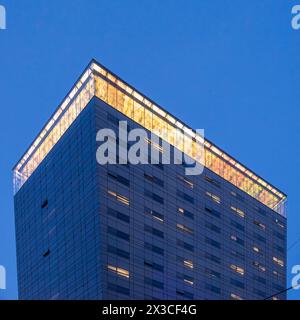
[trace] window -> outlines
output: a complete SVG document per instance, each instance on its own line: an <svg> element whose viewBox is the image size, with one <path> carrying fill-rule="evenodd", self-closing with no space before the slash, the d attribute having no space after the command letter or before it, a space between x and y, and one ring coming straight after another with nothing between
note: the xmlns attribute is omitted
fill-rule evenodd
<svg viewBox="0 0 300 320"><path fill-rule="evenodd" d="M231 235L231 237L230 237L232 241L234 241L238 244L242 246L244 246L244 240L240 238L235 235Z"/></svg>
<svg viewBox="0 0 300 320"><path fill-rule="evenodd" d="M285 229L285 224L280 221L280 220L276 218L274 221L276 225L277 224L280 228Z"/></svg>
<svg viewBox="0 0 300 320"><path fill-rule="evenodd" d="M177 224L177 229L188 234L193 235L193 230L190 228L182 224L177 223L179 224Z"/></svg>
<svg viewBox="0 0 300 320"><path fill-rule="evenodd" d="M194 284L194 278L190 276L180 273L177 273L177 279L182 280L186 285L193 286Z"/></svg>
<svg viewBox="0 0 300 320"><path fill-rule="evenodd" d="M144 265L157 271L164 272L164 266L158 264L148 260L145 260L144 263Z"/></svg>
<svg viewBox="0 0 300 320"><path fill-rule="evenodd" d="M118 267L110 265L107 265L107 269L111 272L118 275L119 276L126 278L129 278L129 271L125 269Z"/></svg>
<svg viewBox="0 0 300 320"><path fill-rule="evenodd" d="M189 269L193 269L194 267L193 261L188 259L182 258L184 257L177 256L177 261L179 262L185 267Z"/></svg>
<svg viewBox="0 0 300 320"><path fill-rule="evenodd" d="M212 231L219 234L221 233L221 228L211 223L207 222L205 222L205 224L206 228L207 228Z"/></svg>
<svg viewBox="0 0 300 320"><path fill-rule="evenodd" d="M266 243L266 238L265 238L262 236L256 233L254 233L254 239L255 239L263 243Z"/></svg>
<svg viewBox="0 0 300 320"><path fill-rule="evenodd" d="M273 244L273 248L277 251L282 254L285 254L285 249L277 244L275 244L277 243Z"/></svg>
<svg viewBox="0 0 300 320"><path fill-rule="evenodd" d="M284 267L284 261L274 256L273 257L273 262L281 267Z"/></svg>
<svg viewBox="0 0 300 320"><path fill-rule="evenodd" d="M148 190L144 190L144 195L161 204L164 204L164 200L163 198Z"/></svg>
<svg viewBox="0 0 300 320"><path fill-rule="evenodd" d="M179 239L177 239L177 245L189 251L193 252L194 250L194 246L187 243Z"/></svg>
<svg viewBox="0 0 300 320"><path fill-rule="evenodd" d="M256 288L254 288L253 291L253 293L263 298L265 298L266 297L266 293Z"/></svg>
<svg viewBox="0 0 300 320"><path fill-rule="evenodd" d="M221 273L220 273L208 268L205 269L205 274L208 278L215 279L220 279L221 277Z"/></svg>
<svg viewBox="0 0 300 320"><path fill-rule="evenodd" d="M266 268L258 262L256 261L254 261L253 264L253 266L259 270L259 271L264 272L266 271Z"/></svg>
<svg viewBox="0 0 300 320"><path fill-rule="evenodd" d="M253 280L262 284L266 284L266 279L257 275L253 275Z"/></svg>
<svg viewBox="0 0 300 320"><path fill-rule="evenodd" d="M146 207L145 208L145 214L151 216L152 216L152 218L161 222L164 222L164 217L163 215L159 213L154 210L150 209Z"/></svg>
<svg viewBox="0 0 300 320"><path fill-rule="evenodd" d="M145 276L144 282L146 285L150 285L156 288L163 289L164 289L164 284L162 282L146 277Z"/></svg>
<svg viewBox="0 0 300 320"><path fill-rule="evenodd" d="M220 181L219 183L217 180L216 180L208 176L205 176L205 180L215 186L219 188L221 187Z"/></svg>
<svg viewBox="0 0 300 320"><path fill-rule="evenodd" d="M232 293L231 292L230 297L234 300L243 300L239 295Z"/></svg>
<svg viewBox="0 0 300 320"><path fill-rule="evenodd" d="M194 299L194 295L191 293L187 291L179 289L177 289L176 292L176 294L184 297L185 298L190 299Z"/></svg>
<svg viewBox="0 0 300 320"><path fill-rule="evenodd" d="M238 280L234 279L230 279L230 283L233 285L242 289L244 289L245 285L244 287L244 283Z"/></svg>
<svg viewBox="0 0 300 320"><path fill-rule="evenodd" d="M194 187L194 186L193 182L186 178L186 177L179 175L177 175L177 179L182 182L185 186L191 189L195 188Z"/></svg>
<svg viewBox="0 0 300 320"><path fill-rule="evenodd" d="M205 258L210 260L218 264L222 263L221 262L221 258L211 254L207 252L205 254Z"/></svg>
<svg viewBox="0 0 300 320"><path fill-rule="evenodd" d="M145 179L158 185L162 187L164 187L164 181L152 175L151 175L144 173L144 175Z"/></svg>
<svg viewBox="0 0 300 320"><path fill-rule="evenodd" d="M191 219L194 219L194 214L190 212L189 211L182 208L178 208L178 213L183 216Z"/></svg>
<svg viewBox="0 0 300 320"><path fill-rule="evenodd" d="M144 243L144 248L160 255L164 255L164 249L161 248L151 244L147 242Z"/></svg>
<svg viewBox="0 0 300 320"><path fill-rule="evenodd" d="M244 254L235 250L232 250L231 253L232 257L233 255L234 257L239 259L242 260L245 258Z"/></svg>
<svg viewBox="0 0 300 320"><path fill-rule="evenodd" d="M233 196L237 199L242 202L244 202L244 199L241 195L234 191L232 191L230 192L232 196Z"/></svg>
<svg viewBox="0 0 300 320"><path fill-rule="evenodd" d="M221 243L218 242L210 238L206 237L205 240L206 243L211 245L219 249L221 248Z"/></svg>
<svg viewBox="0 0 300 320"><path fill-rule="evenodd" d="M205 289L209 290L214 293L219 294L221 293L221 289L220 288L210 284L206 283L205 285Z"/></svg>
<svg viewBox="0 0 300 320"><path fill-rule="evenodd" d="M124 177L110 170L109 170L107 174L108 174L109 177L122 184L128 187L130 186L130 181Z"/></svg>
<svg viewBox="0 0 300 320"><path fill-rule="evenodd" d="M232 270L237 273L243 276L245 272L244 273L244 269L236 265L232 264L230 266L231 270Z"/></svg>
<svg viewBox="0 0 300 320"><path fill-rule="evenodd" d="M107 228L107 232L112 235L117 237L123 240L129 241L130 239L130 238L129 234L123 232L119 230L109 226Z"/></svg>
<svg viewBox="0 0 300 320"><path fill-rule="evenodd" d="M50 249L48 249L43 255L44 259L45 258L50 255Z"/></svg>
<svg viewBox="0 0 300 320"><path fill-rule="evenodd" d="M245 215L244 211L243 211L240 209L233 206L231 206L231 210L233 211L239 216L243 218L245 217Z"/></svg>
<svg viewBox="0 0 300 320"><path fill-rule="evenodd" d="M273 235L277 237L277 238L281 240L285 240L285 236L277 231L275 230L273 230Z"/></svg>
<svg viewBox="0 0 300 320"><path fill-rule="evenodd" d="M165 152L164 151L163 147L161 146L157 143L148 138L145 138L145 140L151 147L152 148L157 150L161 153Z"/></svg>
<svg viewBox="0 0 300 320"><path fill-rule="evenodd" d="M194 202L194 198L179 190L177 190L177 196L185 200L185 201L189 202L193 204Z"/></svg>
<svg viewBox="0 0 300 320"><path fill-rule="evenodd" d="M263 254L262 250L258 247L257 246L253 246L253 251L261 255L263 255Z"/></svg>
<svg viewBox="0 0 300 320"><path fill-rule="evenodd" d="M241 231L244 232L245 228L244 226L237 222L233 220L231 220L231 226L232 226Z"/></svg>
<svg viewBox="0 0 300 320"><path fill-rule="evenodd" d="M210 192L207 191L206 194L210 199L216 203L220 204L221 202L221 200L219 196L215 195Z"/></svg>
<svg viewBox="0 0 300 320"><path fill-rule="evenodd" d="M211 208L205 207L205 211L209 213L213 216L219 218L221 217L221 213L216 210Z"/></svg>
<svg viewBox="0 0 300 320"><path fill-rule="evenodd" d="M109 254L110 253L114 254L122 258L129 259L130 257L130 253L116 247L112 246L108 246L107 250Z"/></svg>
<svg viewBox="0 0 300 320"><path fill-rule="evenodd" d="M109 215L118 219L124 222L129 223L130 221L130 217L122 213L117 210L113 209L109 207L108 206L108 211L107 211Z"/></svg>
<svg viewBox="0 0 300 320"><path fill-rule="evenodd" d="M129 288L125 288L125 287L114 284L109 282L108 285L108 290L112 291L126 295L130 295L130 291Z"/></svg>
<svg viewBox="0 0 300 320"><path fill-rule="evenodd" d="M161 231L157 229L152 227L145 224L144 227L144 231L152 234L155 236L159 237L163 239L164 237L164 233Z"/></svg>
<svg viewBox="0 0 300 320"><path fill-rule="evenodd" d="M43 209L47 207L48 205L48 200L47 199L42 203L41 208Z"/></svg>
<svg viewBox="0 0 300 320"><path fill-rule="evenodd" d="M117 201L125 205L129 206L130 203L128 198L122 195L116 193L116 192L109 190L108 189L108 194L115 198Z"/></svg>
<svg viewBox="0 0 300 320"><path fill-rule="evenodd" d="M261 229L264 230L266 229L266 226L262 223L256 220L254 220L253 223Z"/></svg>

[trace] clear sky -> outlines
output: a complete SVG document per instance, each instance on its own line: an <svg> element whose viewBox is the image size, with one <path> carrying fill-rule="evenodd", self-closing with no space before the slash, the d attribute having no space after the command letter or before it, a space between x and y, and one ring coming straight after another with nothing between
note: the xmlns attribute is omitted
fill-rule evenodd
<svg viewBox="0 0 300 320"><path fill-rule="evenodd" d="M300 237L300 196L299 192L300 170L299 90L300 84L300 32L291 28L291 9L294 4L300 4L300 0L163 0L59 0L0 0L7 10L7 30L0 30L0 140L1 144L0 167L0 264L6 266L8 279L7 291L0 290L0 299L17 298L12 176L11 169L23 153L91 59L95 58L178 117L194 128L204 128L207 137L263 177L288 194L288 240L289 246ZM288 252L288 274L290 279L292 265L300 264L300 242ZM289 293L291 298L300 299L300 290Z"/></svg>

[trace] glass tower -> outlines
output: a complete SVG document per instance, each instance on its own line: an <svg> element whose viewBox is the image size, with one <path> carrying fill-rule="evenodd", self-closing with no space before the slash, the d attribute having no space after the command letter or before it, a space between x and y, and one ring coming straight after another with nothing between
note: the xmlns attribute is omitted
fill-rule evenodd
<svg viewBox="0 0 300 320"><path fill-rule="evenodd" d="M209 141L202 138L204 153L200 158L196 147L199 137L195 131L98 63L93 60L34 141L14 168L15 212L19 293L20 299L264 299L286 288L286 195ZM96 155L99 144L96 140L97 132L105 127L118 133L119 121L127 121L129 129L142 128L170 145L171 154L181 151L205 166L202 175L189 176L185 174L186 164L116 164L98 165ZM149 141L149 150L156 148L161 155L165 152L164 148ZM278 294L272 299L286 299L285 294ZM190 142L190 149L184 148L185 142Z"/></svg>

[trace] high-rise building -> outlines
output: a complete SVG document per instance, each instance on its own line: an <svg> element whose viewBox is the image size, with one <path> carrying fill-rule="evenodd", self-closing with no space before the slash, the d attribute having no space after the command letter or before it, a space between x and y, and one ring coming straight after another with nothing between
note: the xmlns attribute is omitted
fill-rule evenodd
<svg viewBox="0 0 300 320"><path fill-rule="evenodd" d="M161 142L168 142L171 146L171 153L184 150L192 158L197 158L194 147L198 138L196 132L95 61L92 61L29 148L14 168L16 240L19 294L20 299L264 299L286 288L286 231L287 225L285 207L286 195L250 170L209 141L205 139L203 156L204 170L201 175L186 175L187 164L98 164L96 156L100 144L96 140L97 131L106 127L114 132L118 130L119 121L128 121L128 128L142 128L160 138L160 145L148 139L150 150L156 149L162 156L165 150ZM174 139L174 133L188 137L192 147L186 151L181 139ZM287 298L283 293L273 297L279 299ZM118 137L115 142L121 143Z"/></svg>

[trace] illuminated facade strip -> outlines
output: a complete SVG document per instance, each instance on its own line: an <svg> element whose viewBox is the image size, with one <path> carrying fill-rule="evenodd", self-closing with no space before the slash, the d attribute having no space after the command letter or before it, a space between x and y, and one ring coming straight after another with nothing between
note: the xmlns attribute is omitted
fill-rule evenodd
<svg viewBox="0 0 300 320"><path fill-rule="evenodd" d="M19 190L63 135L94 96L102 100L142 126L165 140L197 161L204 163L206 167L251 196L275 211L285 216L285 195L211 143L196 134L196 132L156 105L148 99L97 63L93 61L73 88L69 94L14 169L14 185L15 193ZM205 155L199 155L196 140L205 144ZM187 150L186 145L192 146Z"/></svg>

